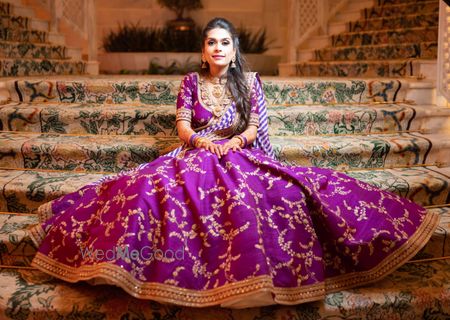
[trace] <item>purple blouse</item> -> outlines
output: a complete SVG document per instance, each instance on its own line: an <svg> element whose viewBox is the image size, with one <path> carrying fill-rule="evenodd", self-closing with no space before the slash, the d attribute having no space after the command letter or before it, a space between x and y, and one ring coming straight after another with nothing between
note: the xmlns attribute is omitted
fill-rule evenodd
<svg viewBox="0 0 450 320"><path fill-rule="evenodd" d="M199 74L194 72L186 75L181 84L179 94L177 100L177 121L184 120L191 122L191 125L194 130L205 127L219 120L219 118L215 117L211 107L212 103L208 98L208 97ZM248 73L246 74L249 85L252 89L250 102L252 106L249 125L259 126L259 118L257 98L257 93L263 90L258 90L258 86L261 87L260 80L254 73ZM230 104L235 102L230 100Z"/></svg>

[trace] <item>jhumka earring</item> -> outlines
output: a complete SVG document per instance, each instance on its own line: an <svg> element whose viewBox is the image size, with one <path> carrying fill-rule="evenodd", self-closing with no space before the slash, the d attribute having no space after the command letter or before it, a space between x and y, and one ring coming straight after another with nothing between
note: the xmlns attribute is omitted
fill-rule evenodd
<svg viewBox="0 0 450 320"><path fill-rule="evenodd" d="M202 61L201 67L202 69L206 69L207 67L206 61L203 56L202 57L201 61Z"/></svg>
<svg viewBox="0 0 450 320"><path fill-rule="evenodd" d="M232 62L230 66L232 68L236 68L236 63L235 65L236 57L237 56L233 56L232 60L230 61Z"/></svg>

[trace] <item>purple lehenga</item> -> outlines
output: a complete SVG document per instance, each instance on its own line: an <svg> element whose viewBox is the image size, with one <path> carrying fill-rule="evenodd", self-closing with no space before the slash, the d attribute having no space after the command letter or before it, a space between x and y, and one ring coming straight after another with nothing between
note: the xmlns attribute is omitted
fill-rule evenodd
<svg viewBox="0 0 450 320"><path fill-rule="evenodd" d="M230 307L266 305L272 303L293 304L322 299L326 293L376 281L391 272L416 254L429 238L438 223L438 218L412 202L332 170L321 168L286 166L275 160L267 134L267 113L260 81L256 74L248 74L252 106L250 123L258 126L257 141L240 152L231 151L220 159L208 151L183 146L149 163L89 185L40 207L39 212L41 223L31 230L33 240L40 246L32 265L65 281L96 280L118 285L135 297L190 306L202 307L219 304ZM199 134L215 141L225 141L233 135L238 121L234 104L230 102L224 114L219 117L214 116L198 74L192 72L183 79L177 103L177 119L188 119Z"/></svg>

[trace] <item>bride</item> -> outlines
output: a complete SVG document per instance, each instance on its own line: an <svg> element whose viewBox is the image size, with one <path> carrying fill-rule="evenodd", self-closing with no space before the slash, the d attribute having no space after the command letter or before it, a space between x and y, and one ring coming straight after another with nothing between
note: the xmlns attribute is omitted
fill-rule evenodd
<svg viewBox="0 0 450 320"><path fill-rule="evenodd" d="M283 165L275 159L268 135L267 111L260 78L257 74L246 72L235 28L226 19L216 18L208 23L203 32L201 73L188 73L182 81L177 101L177 131L184 145L152 162L93 183L39 207L40 224L32 228L32 237L39 248L32 265L56 277L72 282L83 280L117 285L135 297L188 306L202 307L214 305L237 308L274 304L295 304L322 299L328 293L376 281L390 273L416 254L428 240L438 223L438 217L410 201L329 169Z"/></svg>

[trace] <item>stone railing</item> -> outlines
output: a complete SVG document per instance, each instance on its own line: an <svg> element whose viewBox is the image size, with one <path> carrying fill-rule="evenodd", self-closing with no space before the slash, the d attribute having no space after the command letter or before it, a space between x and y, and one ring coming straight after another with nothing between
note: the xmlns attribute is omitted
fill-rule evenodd
<svg viewBox="0 0 450 320"><path fill-rule="evenodd" d="M444 1L440 1L439 26L438 48L437 77L437 96L439 105L450 105L450 6L445 3Z"/></svg>
<svg viewBox="0 0 450 320"><path fill-rule="evenodd" d="M288 63L293 63L297 61L297 51L304 41L305 41L314 34L319 33L324 35L328 35L328 20L332 17L349 1L347 0L288 0L288 39L289 43L288 56Z"/></svg>

